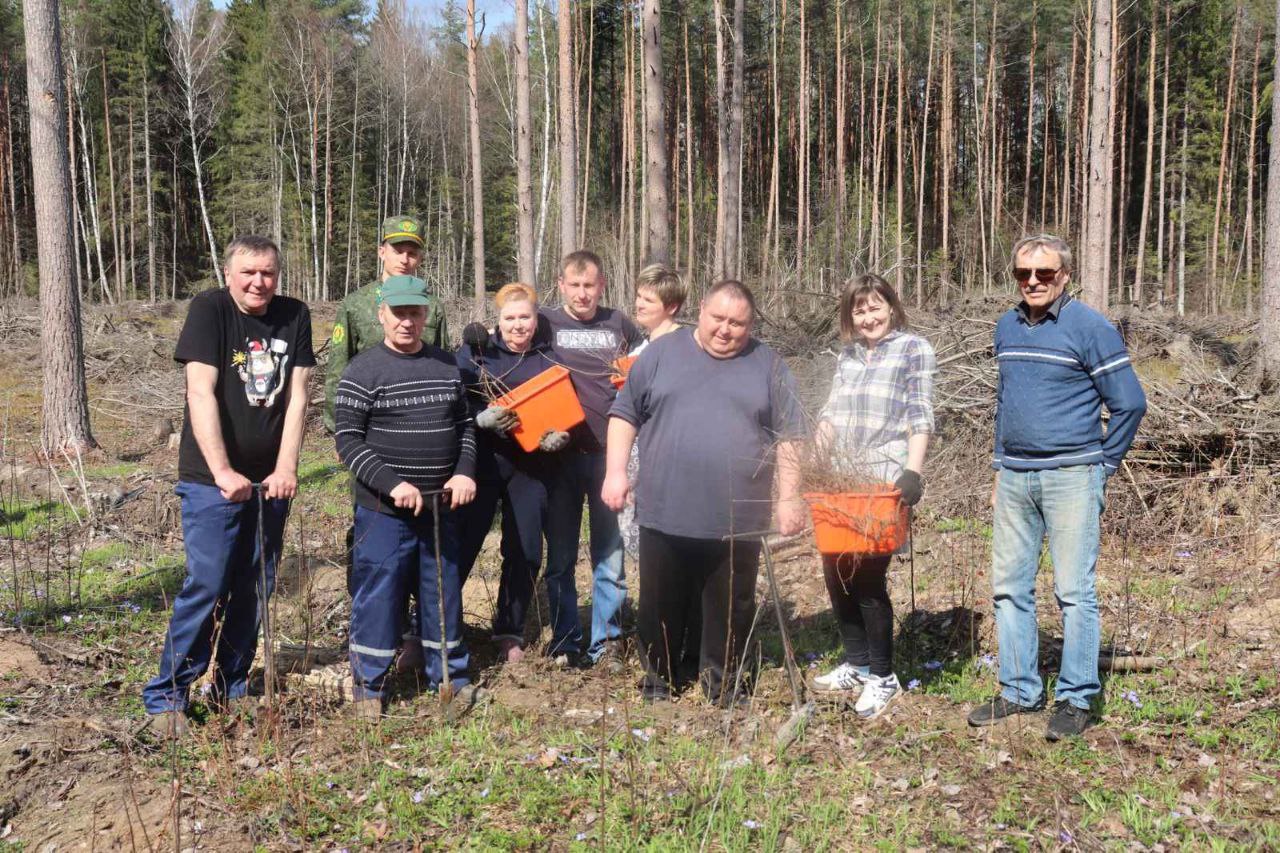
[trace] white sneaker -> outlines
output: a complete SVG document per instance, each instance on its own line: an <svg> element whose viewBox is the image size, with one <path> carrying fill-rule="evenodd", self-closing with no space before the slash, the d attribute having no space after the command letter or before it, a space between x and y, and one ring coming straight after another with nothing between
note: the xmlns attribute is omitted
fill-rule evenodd
<svg viewBox="0 0 1280 853"><path fill-rule="evenodd" d="M826 674L816 677L812 680L816 687L825 691L847 691L860 690L865 683L866 678L857 668L847 662L843 662Z"/></svg>
<svg viewBox="0 0 1280 853"><path fill-rule="evenodd" d="M900 691L900 686L895 674L891 674L882 678L873 676L865 681L862 693L855 706L856 713L862 718L869 719L879 716L888 706L893 699Z"/></svg>

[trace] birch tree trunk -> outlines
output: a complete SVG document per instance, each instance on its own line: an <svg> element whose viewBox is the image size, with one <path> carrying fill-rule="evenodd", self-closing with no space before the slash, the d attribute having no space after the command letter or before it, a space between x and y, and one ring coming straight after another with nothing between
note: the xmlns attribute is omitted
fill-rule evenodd
<svg viewBox="0 0 1280 853"><path fill-rule="evenodd" d="M661 12L659 0L644 0L643 13L643 52L645 147L645 202L647 213L646 247L643 253L647 263L670 263L669 176L665 121L665 99L661 33Z"/></svg>
<svg viewBox="0 0 1280 853"><path fill-rule="evenodd" d="M728 61L725 40L725 24L722 0L716 0L714 7L716 38L716 79L719 155L718 159L716 241L713 266L713 277L719 279L737 276L739 222L741 210L740 175L742 117L743 53L743 0L735 0L733 20L730 35L733 40L733 67L731 73L726 67Z"/></svg>
<svg viewBox="0 0 1280 853"><path fill-rule="evenodd" d="M57 0L26 0L23 4L28 100L31 120L29 126L38 255L43 385L41 447L50 460L66 452L78 452L96 445L91 433L84 368L80 297L74 273L73 244L65 238L72 211L62 52Z"/></svg>
<svg viewBox="0 0 1280 853"><path fill-rule="evenodd" d="M1110 254L1109 234L1112 208L1112 85L1112 0L1094 0L1091 54L1092 80L1088 126L1089 136L1087 196L1080 255L1080 277L1085 301L1098 310L1105 312L1109 290Z"/></svg>

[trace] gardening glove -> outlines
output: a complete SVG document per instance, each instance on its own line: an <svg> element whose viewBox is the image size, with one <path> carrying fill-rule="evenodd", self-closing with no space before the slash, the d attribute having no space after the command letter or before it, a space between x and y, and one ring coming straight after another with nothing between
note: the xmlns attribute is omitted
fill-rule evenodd
<svg viewBox="0 0 1280 853"><path fill-rule="evenodd" d="M479 428L488 430L498 433L507 433L519 425L519 417L515 412L506 407L491 405L476 416L476 424Z"/></svg>
<svg viewBox="0 0 1280 853"><path fill-rule="evenodd" d="M541 437L539 443L539 449L548 452L556 452L562 450L569 444L570 436L568 432L553 430L547 430Z"/></svg>
<svg viewBox="0 0 1280 853"><path fill-rule="evenodd" d="M901 494L901 503L906 506L915 506L922 498L924 491L924 486L919 473L905 468L894 484Z"/></svg>

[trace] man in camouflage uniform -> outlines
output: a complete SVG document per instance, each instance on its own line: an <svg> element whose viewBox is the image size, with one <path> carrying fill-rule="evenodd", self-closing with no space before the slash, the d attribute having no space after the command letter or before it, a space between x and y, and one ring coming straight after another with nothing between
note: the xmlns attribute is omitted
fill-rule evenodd
<svg viewBox="0 0 1280 853"><path fill-rule="evenodd" d="M339 381L350 360L362 351L383 342L386 334L377 316L382 283L393 276L415 276L422 259L423 243L421 222L413 216L401 215L386 218L382 223L378 253L382 265L381 278L348 294L339 307L330 340L326 373L323 424L331 434L335 432L334 404ZM450 350L444 308L437 296L429 294L426 320L421 337L425 343ZM398 666L401 671L415 671L421 668L421 647L417 638L406 636ZM351 572L350 557L354 544L354 526L347 531L348 588L351 592ZM415 578L410 586L416 589L417 582ZM414 624L406 615L405 624Z"/></svg>
<svg viewBox="0 0 1280 853"><path fill-rule="evenodd" d="M383 221L378 255L382 263L382 272L379 279L352 292L344 299L338 310L330 342L325 387L324 425L331 434L334 430L334 401L338 382L349 361L366 348L377 345L385 336L377 317L378 300L382 282L395 275L415 276L422 259L423 243L421 222L413 216L392 216ZM450 350L443 304L435 295L429 295L428 316L422 335L424 343Z"/></svg>

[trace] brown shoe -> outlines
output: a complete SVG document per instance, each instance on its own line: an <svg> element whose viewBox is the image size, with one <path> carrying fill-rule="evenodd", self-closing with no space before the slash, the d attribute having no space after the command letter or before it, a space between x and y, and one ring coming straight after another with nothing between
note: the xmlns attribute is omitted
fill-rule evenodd
<svg viewBox="0 0 1280 853"><path fill-rule="evenodd" d="M141 731L149 734L154 738L165 741L177 741L186 737L189 731L189 725L184 711L172 710L147 715L146 723Z"/></svg>
<svg viewBox="0 0 1280 853"><path fill-rule="evenodd" d="M595 661L595 666L603 666L606 672L613 675L620 674L626 670L628 655L627 647L624 640L614 640L606 643L600 657Z"/></svg>
<svg viewBox="0 0 1280 853"><path fill-rule="evenodd" d="M356 719L371 722L379 720L383 712L383 706L381 697L373 697L362 699L357 699L352 704L351 713Z"/></svg>

